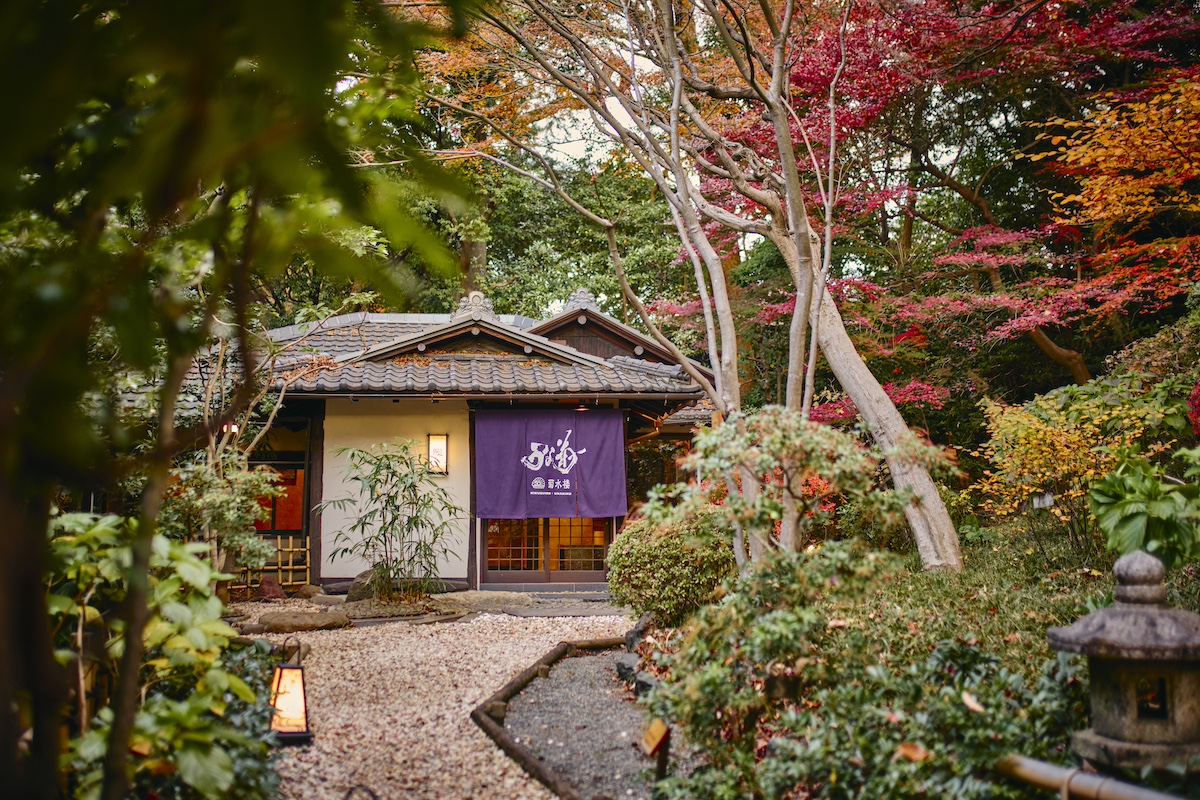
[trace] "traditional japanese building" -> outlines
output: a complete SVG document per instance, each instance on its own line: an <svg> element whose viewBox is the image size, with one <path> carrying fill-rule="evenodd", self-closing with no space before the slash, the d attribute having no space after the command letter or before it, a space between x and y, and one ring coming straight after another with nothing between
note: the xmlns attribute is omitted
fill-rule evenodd
<svg viewBox="0 0 1200 800"><path fill-rule="evenodd" d="M321 501L353 495L341 450L409 439L445 472L437 479L464 511L450 554L440 562L441 578L477 587L498 586L528 590L551 584L562 591L604 581L606 549L619 525L646 486L670 476L629 470L631 450L704 421L704 413L670 421L671 414L700 400L703 391L659 344L600 311L591 293L576 291L559 314L545 321L494 313L491 302L475 291L451 314L351 314L271 331L271 339L287 349L276 369L279 376L304 366L303 376L288 386L285 410L272 433L269 463L282 473L286 493L273 501L272 516L260 532L276 541L280 557L265 573L276 574L282 584L325 583L352 578L370 565L346 557L330 558L336 532L349 528L348 513L313 510Z"/></svg>

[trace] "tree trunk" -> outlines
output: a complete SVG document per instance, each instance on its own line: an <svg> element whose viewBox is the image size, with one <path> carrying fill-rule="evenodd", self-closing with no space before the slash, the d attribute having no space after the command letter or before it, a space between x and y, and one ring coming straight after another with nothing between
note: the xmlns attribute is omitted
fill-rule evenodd
<svg viewBox="0 0 1200 800"><path fill-rule="evenodd" d="M957 534L935 484L925 468L905 462L894 454L895 447L910 430L892 402L860 357L846 331L839 312L831 295L826 291L822 298L822 308L818 336L821 349L835 376L866 422L877 444L884 453L896 488L913 490L916 499L905 510L923 565L927 569L947 568L961 570L962 561Z"/></svg>
<svg viewBox="0 0 1200 800"><path fill-rule="evenodd" d="M1093 379L1080 352L1058 346L1048 337L1041 328L1033 328L1028 334L1035 344L1049 357L1056 363L1066 368L1070 373L1074 381L1079 384L1085 383Z"/></svg>
<svg viewBox="0 0 1200 800"><path fill-rule="evenodd" d="M15 489L18 481L6 481L0 491L0 512L6 522L4 559L0 559L0 653L0 732L0 745L3 749L0 771L14 797L46 799L59 797L58 762L63 708L67 698L66 672L53 658L53 640L50 632L43 572L46 555L46 521L49 517L50 491L38 492L44 496L33 501ZM22 743L24 730L32 729L32 739Z"/></svg>
<svg viewBox="0 0 1200 800"><path fill-rule="evenodd" d="M487 241L464 239L461 244L460 261L464 293L480 289L481 279L485 275L487 263Z"/></svg>
<svg viewBox="0 0 1200 800"><path fill-rule="evenodd" d="M1076 383L1081 384L1091 380L1091 376L1082 356L1079 352L1062 347L1053 342L1041 328L1037 327L1028 332L1029 337L1051 360L1067 369ZM1005 287L997 269L987 269L990 287L998 293L1003 291Z"/></svg>

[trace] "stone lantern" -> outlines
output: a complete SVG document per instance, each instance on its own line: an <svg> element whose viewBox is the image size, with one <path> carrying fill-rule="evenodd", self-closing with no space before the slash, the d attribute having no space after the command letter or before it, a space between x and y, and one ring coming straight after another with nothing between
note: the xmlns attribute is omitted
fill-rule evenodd
<svg viewBox="0 0 1200 800"><path fill-rule="evenodd" d="M1090 672L1092 728L1074 733L1071 748L1079 756L1095 764L1119 768L1161 767L1184 762L1200 754L1200 614L1165 606L1164 566L1158 559L1141 550L1119 558L1113 570L1118 582L1113 606L1095 611L1065 628L1050 628L1047 633L1051 646L1058 650L1086 655Z"/></svg>

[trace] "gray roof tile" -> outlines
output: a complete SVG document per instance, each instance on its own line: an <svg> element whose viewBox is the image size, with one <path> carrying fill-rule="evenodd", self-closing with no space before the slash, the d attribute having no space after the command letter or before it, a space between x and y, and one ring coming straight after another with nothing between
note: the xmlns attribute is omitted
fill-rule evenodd
<svg viewBox="0 0 1200 800"><path fill-rule="evenodd" d="M619 394L698 395L700 390L678 365L661 364L623 356L604 360L526 332L535 322L522 317L503 316L494 324L506 335L533 345L534 353L414 353L409 345L386 347L393 342L413 342L412 337L426 330L444 330L451 320L447 315L354 314L333 318L307 335L300 325L270 332L277 344L296 343L293 349L280 358L275 368L280 374L304 363L320 362L324 368L297 381L288 391L293 394L353 394L540 395Z"/></svg>

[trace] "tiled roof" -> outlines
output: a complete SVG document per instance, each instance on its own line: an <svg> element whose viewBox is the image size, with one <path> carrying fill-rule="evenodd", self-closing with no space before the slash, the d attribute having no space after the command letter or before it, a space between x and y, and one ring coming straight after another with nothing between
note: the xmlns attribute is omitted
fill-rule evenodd
<svg viewBox="0 0 1200 800"><path fill-rule="evenodd" d="M269 332L276 344L295 346L277 361L276 373L287 372L304 363L322 367L292 384L288 394L386 394L502 396L514 395L651 394L680 398L699 395L700 389L680 367L621 356L605 360L528 332L536 323L525 317L472 313L452 315L355 314L332 318L308 334L302 325ZM438 352L440 342L451 336L498 338L515 352ZM427 345L428 353L416 350Z"/></svg>
<svg viewBox="0 0 1200 800"><path fill-rule="evenodd" d="M692 405L679 409L663 420L663 426L669 426L676 425L690 427L711 424L714 411L714 407L709 399L705 398Z"/></svg>
<svg viewBox="0 0 1200 800"><path fill-rule="evenodd" d="M615 394L692 394L699 390L678 367L653 366L651 370L625 364L609 366L559 362L522 355L432 354L427 355L407 355L385 361L361 361L338 365L296 382L290 392L314 393L455 394L487 395L530 394L542 395Z"/></svg>
<svg viewBox="0 0 1200 800"><path fill-rule="evenodd" d="M335 358L379 346L409 335L449 322L451 314L420 314L368 313L360 312L330 318L322 323L294 325L272 330L268 334L275 343L284 344L305 337L298 347L301 351L321 353ZM502 315L500 322L523 331L534 326L535 320L516 315Z"/></svg>

